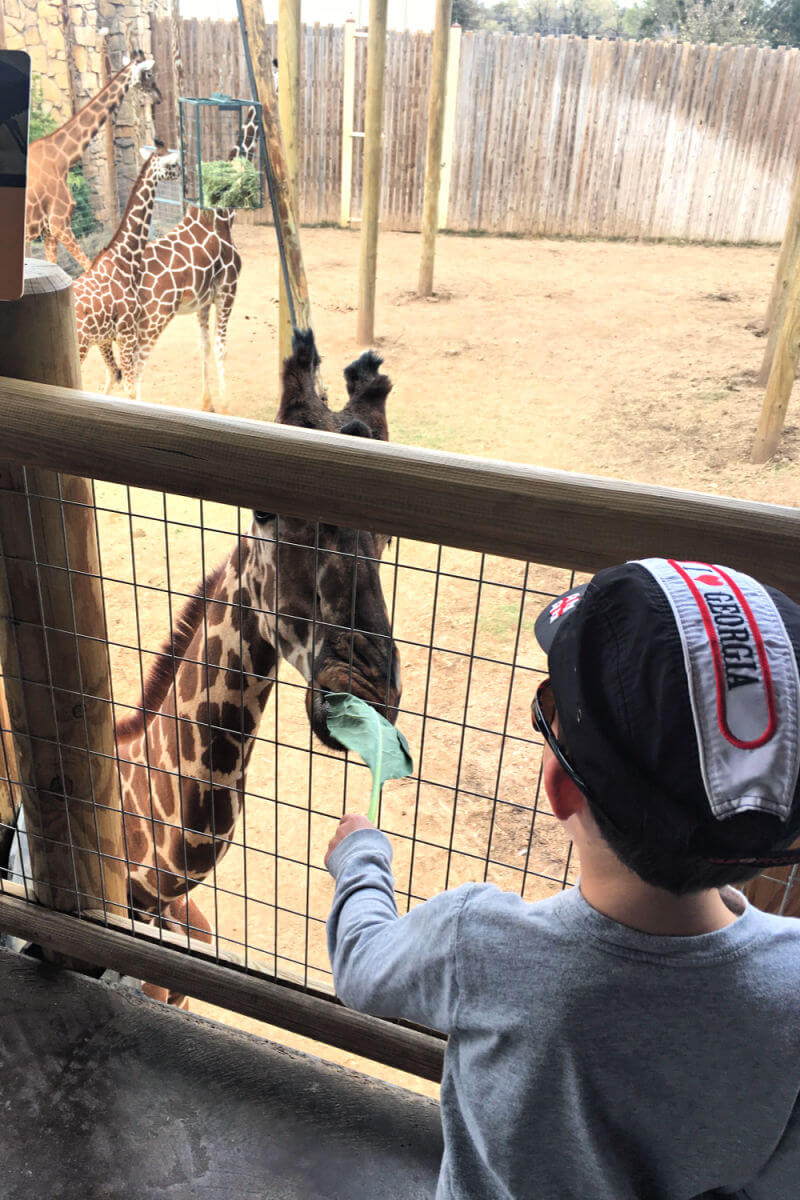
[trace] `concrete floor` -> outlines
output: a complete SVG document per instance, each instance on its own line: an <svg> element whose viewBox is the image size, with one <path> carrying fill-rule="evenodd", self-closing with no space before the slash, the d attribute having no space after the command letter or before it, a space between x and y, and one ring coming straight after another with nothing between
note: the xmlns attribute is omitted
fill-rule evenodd
<svg viewBox="0 0 800 1200"><path fill-rule="evenodd" d="M4 1200L269 1200L419 1200L434 1196L442 1148L438 1104L425 1098L148 1000L125 983L114 985L51 967L0 949L0 1113L2 1120L0 1195Z"/></svg>

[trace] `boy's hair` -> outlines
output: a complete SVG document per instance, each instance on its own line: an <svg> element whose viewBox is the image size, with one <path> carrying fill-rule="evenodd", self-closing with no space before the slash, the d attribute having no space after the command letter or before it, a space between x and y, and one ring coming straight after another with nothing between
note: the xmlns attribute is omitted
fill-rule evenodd
<svg viewBox="0 0 800 1200"><path fill-rule="evenodd" d="M601 571L588 583L551 602L536 621L536 636L548 655L552 692L559 718L559 745L585 787L587 801L602 836L622 862L649 883L680 894L747 880L767 866L800 860L800 850L782 852L800 833L800 606L741 572L710 564L650 558Z"/></svg>
<svg viewBox="0 0 800 1200"><path fill-rule="evenodd" d="M731 884L741 884L756 876L764 869L763 865L717 864L688 853L683 857L667 858L657 851L653 851L645 840L628 836L614 828L595 805L587 801L600 834L622 863L647 883L677 895L681 895ZM742 820L749 814L743 814L737 821ZM737 840L742 835L737 830Z"/></svg>

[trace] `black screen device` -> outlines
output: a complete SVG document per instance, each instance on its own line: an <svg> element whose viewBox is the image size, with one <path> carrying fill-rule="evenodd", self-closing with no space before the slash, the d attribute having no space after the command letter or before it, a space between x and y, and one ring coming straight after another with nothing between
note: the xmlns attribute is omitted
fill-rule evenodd
<svg viewBox="0 0 800 1200"><path fill-rule="evenodd" d="M24 51L0 50L0 300L11 300L19 298L23 291L25 236L25 209L27 170L31 68L30 56Z"/></svg>

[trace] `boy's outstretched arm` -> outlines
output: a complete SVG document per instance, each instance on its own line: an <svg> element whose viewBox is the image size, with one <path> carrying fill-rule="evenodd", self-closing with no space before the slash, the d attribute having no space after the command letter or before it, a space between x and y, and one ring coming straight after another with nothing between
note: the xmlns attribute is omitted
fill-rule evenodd
<svg viewBox="0 0 800 1200"><path fill-rule="evenodd" d="M457 940L459 916L472 885L438 895L399 918L394 896L394 883L391 867L391 842L363 816L349 815L343 818L324 861L337 882L332 907L327 923L328 947L337 994L348 1006L383 1017L401 1017L447 1032L453 1026L458 998L457 967Z"/></svg>

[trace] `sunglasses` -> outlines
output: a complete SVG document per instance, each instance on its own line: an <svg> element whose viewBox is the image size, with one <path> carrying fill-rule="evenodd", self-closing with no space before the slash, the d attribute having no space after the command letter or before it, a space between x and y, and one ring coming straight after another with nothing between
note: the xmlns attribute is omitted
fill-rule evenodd
<svg viewBox="0 0 800 1200"><path fill-rule="evenodd" d="M531 704L531 719L533 728L545 739L559 763L567 775L584 795L588 797L588 790L581 777L569 761L552 728L556 713L556 708L550 680L547 676L537 688Z"/></svg>

